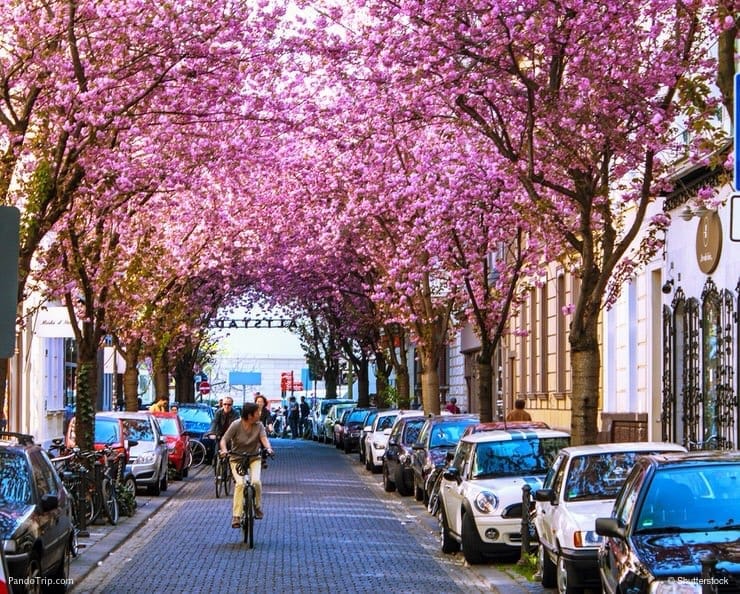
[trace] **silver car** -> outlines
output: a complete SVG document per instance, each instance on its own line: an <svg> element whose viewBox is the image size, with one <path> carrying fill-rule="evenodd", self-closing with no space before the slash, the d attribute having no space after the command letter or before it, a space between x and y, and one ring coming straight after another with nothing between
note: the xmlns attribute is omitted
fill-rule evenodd
<svg viewBox="0 0 740 594"><path fill-rule="evenodd" d="M132 473L136 481L137 488L146 487L148 492L156 496L168 488L168 457L166 440L162 433L159 423L153 414L145 411L137 412L114 412L98 413L102 416L121 418L127 433L126 437L131 445L129 460L125 471Z"/></svg>

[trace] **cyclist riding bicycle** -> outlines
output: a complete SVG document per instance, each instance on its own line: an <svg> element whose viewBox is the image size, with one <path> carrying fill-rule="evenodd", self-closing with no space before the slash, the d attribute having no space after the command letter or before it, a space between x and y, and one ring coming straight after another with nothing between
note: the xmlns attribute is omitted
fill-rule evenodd
<svg viewBox="0 0 740 594"><path fill-rule="evenodd" d="M237 467L240 461L239 455L254 455L249 462L249 472L250 480L255 490L255 519L261 519L265 516L262 510L261 458L259 454L260 445L267 450L268 455L272 455L273 451L263 424L259 420L260 411L258 405L254 403L246 403L242 408L240 421L230 425L220 440L220 453L223 457L229 453L228 445L230 442L232 455L229 461L235 485L232 508L232 528L240 528L240 516L243 505L245 477L238 472Z"/></svg>
<svg viewBox="0 0 740 594"><path fill-rule="evenodd" d="M221 408L216 411L210 427L208 433L217 443L232 423L239 419L239 414L233 409L233 400L230 396L223 399ZM216 456L214 454L213 464L215 468Z"/></svg>

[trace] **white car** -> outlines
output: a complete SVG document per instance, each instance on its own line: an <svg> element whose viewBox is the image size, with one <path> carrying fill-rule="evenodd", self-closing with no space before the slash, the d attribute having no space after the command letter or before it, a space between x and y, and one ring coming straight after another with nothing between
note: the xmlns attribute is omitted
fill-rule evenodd
<svg viewBox="0 0 740 594"><path fill-rule="evenodd" d="M423 416L423 411L419 410L408 410L392 409L378 412L370 428L365 427L365 465L366 469L375 472L379 472L382 468L382 459L386 449L390 433L396 419L400 415L404 415Z"/></svg>
<svg viewBox="0 0 740 594"><path fill-rule="evenodd" d="M569 433L551 429L531 428L527 429L505 429L479 432L466 435L459 441L452 461L443 474L440 489L439 521L442 551L448 553L457 552L462 544L464 559L471 564L482 563L487 556L510 556L519 552L521 545L522 487L528 484L532 490L539 488L545 475L560 449L569 445Z"/></svg>
<svg viewBox="0 0 740 594"><path fill-rule="evenodd" d="M563 593L588 588L600 589L601 585L596 555L603 539L595 533L595 518L610 515L615 498L638 456L642 454L686 451L684 447L675 444L660 442L635 442L631 443L615 443L568 447L561 451L547 475L542 488L533 493L536 501L534 522L540 542L539 553L539 568L543 587L556 587Z"/></svg>

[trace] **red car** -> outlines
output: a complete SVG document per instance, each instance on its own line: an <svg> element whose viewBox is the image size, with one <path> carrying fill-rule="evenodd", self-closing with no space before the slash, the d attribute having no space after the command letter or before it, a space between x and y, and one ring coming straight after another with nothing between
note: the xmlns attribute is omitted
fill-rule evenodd
<svg viewBox="0 0 740 594"><path fill-rule="evenodd" d="M169 466L174 469L175 479L181 479L187 477L191 461L189 445L189 438L185 431L182 421L177 412L152 412L159 422L162 432L167 442L168 456Z"/></svg>
<svg viewBox="0 0 740 594"><path fill-rule="evenodd" d="M120 419L107 418L96 414L94 421L94 446L95 450L101 450L108 446L113 450L115 460L121 455L123 466L127 465L130 455L130 448L136 443L130 443L125 436L125 427ZM76 446L75 432L75 416L70 421L65 438L65 447L70 449Z"/></svg>

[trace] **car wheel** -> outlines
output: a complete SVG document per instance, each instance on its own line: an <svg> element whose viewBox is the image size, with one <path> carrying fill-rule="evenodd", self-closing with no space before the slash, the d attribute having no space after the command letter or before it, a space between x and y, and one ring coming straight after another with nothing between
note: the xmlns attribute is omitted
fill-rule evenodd
<svg viewBox="0 0 740 594"><path fill-rule="evenodd" d="M546 588L551 588L555 586L556 582L556 577L555 566L548 556L544 546L541 543L538 549L538 567L541 578L541 585Z"/></svg>
<svg viewBox="0 0 740 594"><path fill-rule="evenodd" d="M345 438L343 445L343 450L345 454L350 454L352 449L349 444L349 443Z"/></svg>
<svg viewBox="0 0 740 594"><path fill-rule="evenodd" d="M467 562L472 565L481 564L484 560L481 551L482 543L477 531L475 524L470 512L466 513L464 512L462 518L462 525L461 534L463 554Z"/></svg>
<svg viewBox="0 0 740 594"><path fill-rule="evenodd" d="M35 553L30 556L28 561L24 583L25 583L25 590L21 588L26 594L40 594L41 590L41 570L40 563Z"/></svg>
<svg viewBox="0 0 740 594"><path fill-rule="evenodd" d="M152 495L157 496L161 495L161 480L158 478L155 483L147 488L147 492Z"/></svg>
<svg viewBox="0 0 740 594"><path fill-rule="evenodd" d="M423 502L424 504L429 503L424 499L426 499L424 489L418 486L417 481L415 476L414 479L414 496L415 500L419 502Z"/></svg>
<svg viewBox="0 0 740 594"><path fill-rule="evenodd" d="M69 575L70 564L72 555L71 550L70 540L64 548L63 556L57 569L52 576L53 583L48 587L47 592L52 593L62 593L67 591L67 586L66 582Z"/></svg>
<svg viewBox="0 0 740 594"><path fill-rule="evenodd" d="M412 489L408 487L404 475L403 468L399 464L395 477L395 484L399 495L406 497L412 494Z"/></svg>
<svg viewBox="0 0 740 594"><path fill-rule="evenodd" d="M160 480L160 491L167 491L168 487L168 471L166 466L165 472L164 472L162 477Z"/></svg>
<svg viewBox="0 0 740 594"><path fill-rule="evenodd" d="M557 578L556 585L559 594L578 594L583 590L580 588L575 588L568 585L568 563L562 556L558 556L557 571Z"/></svg>
<svg viewBox="0 0 740 594"><path fill-rule="evenodd" d="M394 482L390 480L387 466L384 462L382 466L383 487L386 492L392 492L397 488Z"/></svg>
<svg viewBox="0 0 740 594"><path fill-rule="evenodd" d="M374 466L371 460L370 453L366 451L365 458L365 469L372 472L374 467Z"/></svg>
<svg viewBox="0 0 740 594"><path fill-rule="evenodd" d="M441 549L443 553L450 554L458 552L460 548L460 543L451 536L449 530L445 513L441 507L438 514L438 519L440 534Z"/></svg>

